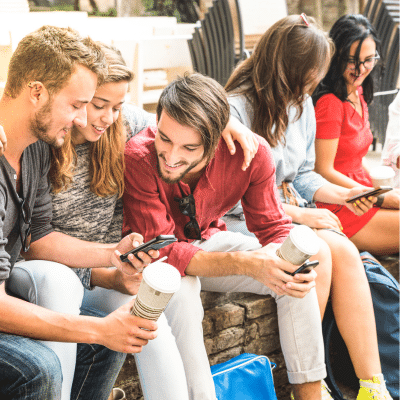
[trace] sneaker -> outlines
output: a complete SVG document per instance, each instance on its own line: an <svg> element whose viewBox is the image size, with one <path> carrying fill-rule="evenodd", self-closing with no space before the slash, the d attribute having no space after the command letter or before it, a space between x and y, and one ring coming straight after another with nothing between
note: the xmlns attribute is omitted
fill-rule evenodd
<svg viewBox="0 0 400 400"><path fill-rule="evenodd" d="M382 374L378 374L373 376L373 380L360 380L360 389L356 400L393 400L386 388L385 382Z"/></svg>
<svg viewBox="0 0 400 400"><path fill-rule="evenodd" d="M113 388L113 389L108 399L109 400L126 400L125 392L122 389L118 388Z"/></svg>
<svg viewBox="0 0 400 400"><path fill-rule="evenodd" d="M322 380L321 383L321 399L324 400L333 400L333 398L330 393L330 390L324 380ZM291 392L291 400L295 400L294 397L293 392Z"/></svg>

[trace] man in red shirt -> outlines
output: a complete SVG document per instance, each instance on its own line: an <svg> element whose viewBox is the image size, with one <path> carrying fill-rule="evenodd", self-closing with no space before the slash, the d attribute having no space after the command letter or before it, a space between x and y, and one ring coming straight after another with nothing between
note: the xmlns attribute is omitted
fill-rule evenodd
<svg viewBox="0 0 400 400"><path fill-rule="evenodd" d="M223 88L213 80L198 74L176 79L162 92L157 109L157 128L149 128L132 138L127 144L125 151L124 234L134 231L142 232L145 242L161 234L175 234L179 241L159 251L162 256L168 255L168 262L181 271L182 281L199 277L203 290L223 292L248 292L273 296L277 303L281 345L285 358L290 382L295 385L296 399L321 399L320 381L326 376L319 309L315 289L315 271L293 277L285 272L293 272L297 267L276 256L275 251L288 235L293 226L290 218L284 213L275 184L275 169L272 154L266 141L259 137L259 150L247 171L241 169L243 155L240 149L232 157L220 135L229 118L229 106ZM196 370L186 372L189 385L201 374L204 386L212 386L211 374L203 367L207 358L204 347L201 325L203 316L199 292L187 290L187 305L179 305L179 321L187 321L185 326L176 327L173 302L167 307L166 314L175 335L186 335L187 347L180 349L181 357L191 357ZM248 229L256 235L257 239L237 233L226 231L226 226L220 218L236 204L241 199ZM202 398L215 399L215 393Z"/></svg>

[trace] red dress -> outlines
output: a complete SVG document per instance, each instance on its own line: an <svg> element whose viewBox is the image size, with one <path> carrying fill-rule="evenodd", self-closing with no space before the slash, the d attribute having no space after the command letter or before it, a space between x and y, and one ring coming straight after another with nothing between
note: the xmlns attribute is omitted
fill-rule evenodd
<svg viewBox="0 0 400 400"><path fill-rule="evenodd" d="M334 162L334 168L338 171L357 182L365 186L372 187L372 183L371 178L366 170L362 167L362 159L367 153L370 145L373 139L368 118L368 108L366 103L362 94L362 86L358 90L362 107L363 117L359 115L349 102L343 102L333 94L328 94L321 97L317 102L315 108L316 121L317 125L316 134L316 139L332 139L339 138L338 146ZM371 208L368 212L361 216L357 216L346 207L341 205L330 204L317 202L317 208L327 208L338 216L343 226L345 234L350 237L359 231L363 226L367 224L379 209L376 207Z"/></svg>

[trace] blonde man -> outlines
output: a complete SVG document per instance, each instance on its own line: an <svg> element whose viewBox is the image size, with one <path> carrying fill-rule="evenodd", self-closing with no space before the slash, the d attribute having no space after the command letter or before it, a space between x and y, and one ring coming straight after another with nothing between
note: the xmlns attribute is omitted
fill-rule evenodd
<svg viewBox="0 0 400 400"><path fill-rule="evenodd" d="M63 263L73 267L95 267L114 266L122 268L117 255L132 248L133 241L142 242L141 235L131 234L118 244L107 245L85 242L54 231L51 226L51 206L50 189L47 175L50 163L49 146L60 147L72 126L86 126L86 108L105 72L105 62L100 49L90 40L81 38L74 30L45 26L22 39L11 60L4 95L0 102L0 121L7 137L7 147L0 161L0 304L2 312L0 316L0 398L27 399L60 399L62 375L59 360L46 341L79 343L71 398L107 399L125 356L116 352L137 353L150 340L155 338L157 325L153 322L134 317L128 312L132 304L127 304L104 318L56 313L12 296L7 290L7 281L20 251L29 252L30 257ZM132 257L130 261L139 269L152 260L147 255L142 263ZM46 285L45 279L40 284Z"/></svg>

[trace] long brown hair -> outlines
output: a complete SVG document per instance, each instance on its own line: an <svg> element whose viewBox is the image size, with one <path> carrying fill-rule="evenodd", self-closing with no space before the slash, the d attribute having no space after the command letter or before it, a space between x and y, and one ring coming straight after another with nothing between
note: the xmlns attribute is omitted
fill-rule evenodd
<svg viewBox="0 0 400 400"><path fill-rule="evenodd" d="M284 135L289 123L288 116L288 106L294 106L297 110L296 119L300 118L303 111L303 105L306 95L305 90L307 86L312 85L309 89L310 94L327 71L333 49L332 41L316 26L313 18L307 17L305 21L301 15L292 15L279 20L264 33L250 58L242 62L234 71L227 83L225 88L229 94L245 95L253 105L254 115L251 127L253 131L264 137L273 148L284 139Z"/></svg>
<svg viewBox="0 0 400 400"><path fill-rule="evenodd" d="M90 177L90 190L97 195L101 197L105 197L117 194L122 197L124 186L124 181L123 176L124 170L123 153L126 137L122 119L122 113L120 112L118 118L107 130L97 142L90 143L90 163L89 167ZM67 135L64 143L60 149L52 148L52 156L50 174L53 192L58 193L68 188L73 181L74 170L77 157L73 135ZM103 83L114 83L123 81L130 82L133 78L133 74L126 65L119 50L113 47L104 44L100 44L108 65L108 72Z"/></svg>

